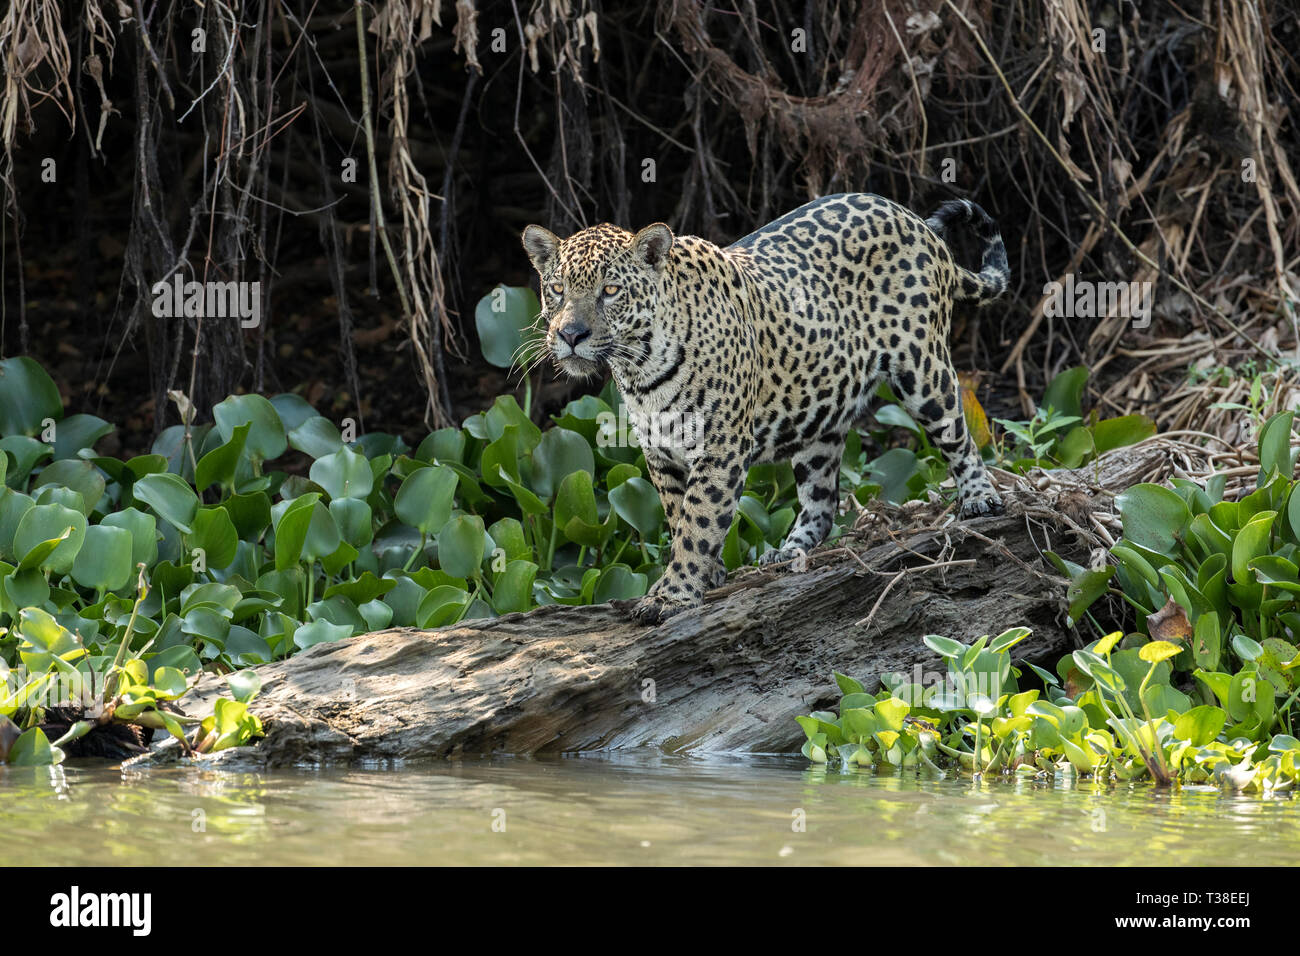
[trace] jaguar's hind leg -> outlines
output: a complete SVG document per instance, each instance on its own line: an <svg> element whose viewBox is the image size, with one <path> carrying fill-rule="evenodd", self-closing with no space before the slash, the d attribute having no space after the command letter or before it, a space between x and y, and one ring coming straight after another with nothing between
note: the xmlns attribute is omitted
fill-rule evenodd
<svg viewBox="0 0 1300 956"><path fill-rule="evenodd" d="M960 386L945 349L941 356L928 351L920 362L891 374L891 383L908 413L924 428L929 439L942 453L957 484L960 513L963 518L1002 513L1003 504L989 477L983 461L967 427L960 400Z"/></svg>
<svg viewBox="0 0 1300 956"><path fill-rule="evenodd" d="M841 434L824 436L792 456L791 462L796 480L800 512L781 547L763 554L758 561L762 565L793 561L792 570L804 570L799 560L826 538L832 528L838 502L838 478L845 437Z"/></svg>

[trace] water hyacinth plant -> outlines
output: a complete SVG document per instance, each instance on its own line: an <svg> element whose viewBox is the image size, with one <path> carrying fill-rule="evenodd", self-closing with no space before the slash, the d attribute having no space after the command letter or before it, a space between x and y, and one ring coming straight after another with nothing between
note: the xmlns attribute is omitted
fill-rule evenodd
<svg viewBox="0 0 1300 956"><path fill-rule="evenodd" d="M1196 680L1192 689L1203 703L1217 702L1227 710L1233 735L1260 741L1276 723L1293 733L1300 685L1300 610L1300 482L1294 477L1299 450L1291 434L1294 413L1287 411L1271 417L1258 432L1259 467L1254 490L1235 501L1224 501L1224 475L1214 476L1203 484L1175 478L1172 488L1142 483L1122 493L1117 500L1125 534L1110 551L1115 563L1103 570L1088 570L1049 555L1071 580L1071 616L1078 621L1103 593L1114 593L1136 612L1137 629L1151 639L1174 642L1180 652L1169 659L1178 676Z"/></svg>
<svg viewBox="0 0 1300 956"><path fill-rule="evenodd" d="M1137 633L1114 632L1059 660L1055 675L1028 664L1043 686L1021 691L1006 651L1029 632L1019 628L969 646L931 635L924 642L947 661L947 678L938 689L884 682L888 697L864 694L858 682L836 675L845 694L838 717L827 711L799 719L808 737L803 751L811 760L901 766L950 761L967 771L1030 774L1065 772L1162 783L1215 781L1258 792L1291 788L1300 772L1297 699L1300 695L1300 484L1294 473L1300 453L1292 434L1293 412L1272 416L1258 431L1259 467L1254 490L1237 501L1224 501L1225 475L1201 483L1175 478L1172 488L1140 483L1117 497L1125 535L1110 551L1115 564L1090 570L1047 554L1069 579L1070 618L1078 623L1102 594L1114 593L1136 612Z"/></svg>
<svg viewBox="0 0 1300 956"><path fill-rule="evenodd" d="M1244 686L1225 695L1220 705L1199 703L1172 686L1170 660L1187 649L1166 641L1144 641L1115 632L1060 660L1057 671L1071 676L1068 682L1028 664L1045 688L1018 688L1024 672L1012 663L1009 650L1031 633L1025 628L1013 628L991 639L986 636L970 645L931 634L923 641L945 661L947 671L924 684L906 682L906 675L884 675L880 692L868 694L858 680L836 673L842 695L837 712L821 711L796 718L807 735L802 752L812 763L852 767L952 769L976 775L1001 774L1032 777L1075 775L1103 779L1222 784L1253 792L1279 792L1291 789L1300 778L1300 740L1278 722L1252 724L1247 734L1232 716L1254 700Z"/></svg>
<svg viewBox="0 0 1300 956"><path fill-rule="evenodd" d="M1 759L56 760L60 742L38 747L41 722L64 706L91 707L94 721L77 732L117 721L172 733L195 750L247 740L258 730L240 691L221 707L217 725L182 728L172 704L201 673L234 674L314 646L394 625L432 628L554 604L587 604L641 597L661 572L667 533L662 508L615 387L570 401L545 431L535 423L526 387L523 407L509 395L455 427L431 432L413 449L398 435L376 432L356 436L293 394L231 396L211 410L211 422L201 424L185 396L176 396L185 423L163 430L147 453L120 460L94 450L113 425L88 413L66 415L56 385L29 357L0 360L0 665L5 683L0 705ZM851 432L840 479L845 493L900 502L937 492L948 477L941 457L900 407L888 404L878 413L877 455ZM793 471L785 464L752 468L722 554L728 571L749 564L785 538L798 509ZM528 290L499 287L481 301L475 319L485 359L503 368L535 351L536 298ZM1050 390L1066 407L1077 401L1081 378ZM972 391L965 396L967 414L987 423ZM81 682L80 689L56 693L57 677Z"/></svg>

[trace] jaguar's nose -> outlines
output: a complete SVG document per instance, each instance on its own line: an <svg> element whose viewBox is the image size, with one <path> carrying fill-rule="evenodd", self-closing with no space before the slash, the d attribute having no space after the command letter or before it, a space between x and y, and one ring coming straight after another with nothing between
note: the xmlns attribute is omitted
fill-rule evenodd
<svg viewBox="0 0 1300 956"><path fill-rule="evenodd" d="M569 344L570 348L575 350L579 343L591 336L591 329L584 323L576 322L578 323L571 323L559 330L558 334L562 340Z"/></svg>

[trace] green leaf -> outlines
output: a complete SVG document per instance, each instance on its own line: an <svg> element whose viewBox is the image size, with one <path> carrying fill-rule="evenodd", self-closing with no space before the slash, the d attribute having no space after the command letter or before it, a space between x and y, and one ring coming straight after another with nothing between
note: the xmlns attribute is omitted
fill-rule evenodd
<svg viewBox="0 0 1300 956"><path fill-rule="evenodd" d="M215 483L228 489L233 487L237 469L252 423L245 423L234 429L230 440L203 455L199 461L195 470L195 487L200 493Z"/></svg>
<svg viewBox="0 0 1300 956"><path fill-rule="evenodd" d="M1191 519L1191 514L1185 501L1174 491L1159 485L1144 483L1129 488L1117 497L1116 504L1121 515L1125 537L1138 545L1159 553L1172 555L1185 527Z"/></svg>
<svg viewBox="0 0 1300 956"><path fill-rule="evenodd" d="M59 762L61 755L53 750L44 732L38 727L32 727L20 735L9 750L7 763L14 766L48 766Z"/></svg>
<svg viewBox="0 0 1300 956"><path fill-rule="evenodd" d="M990 652L1001 652L1009 649L1030 635L1031 629L1024 627L1013 627L1001 633L990 642L989 647Z"/></svg>
<svg viewBox="0 0 1300 956"><path fill-rule="evenodd" d="M331 499L353 498L366 499L373 489L373 477L367 460L362 455L344 448L332 454L318 458L310 468L310 479L325 489Z"/></svg>
<svg viewBox="0 0 1300 956"><path fill-rule="evenodd" d="M1257 483L1262 486L1270 474L1277 473L1289 479L1293 477L1294 471L1295 454L1292 450L1292 426L1295 412L1288 410L1273 415L1259 430L1258 446L1260 469Z"/></svg>
<svg viewBox="0 0 1300 956"><path fill-rule="evenodd" d="M458 480L456 472L446 465L433 465L416 470L404 480L395 498L394 509L400 520L426 534L432 534L445 525L450 517Z"/></svg>
<svg viewBox="0 0 1300 956"><path fill-rule="evenodd" d="M523 560L511 560L497 576L492 591L492 607L500 614L527 610L533 606L533 586L538 570L538 565L531 561Z"/></svg>
<svg viewBox="0 0 1300 956"><path fill-rule="evenodd" d="M330 586L323 595L327 599L337 594L345 597L359 606L384 595L397 587L398 581L388 578L377 578L371 571L365 571L357 578L346 580Z"/></svg>
<svg viewBox="0 0 1300 956"><path fill-rule="evenodd" d="M130 564L133 569L138 563L144 563L147 568L153 566L156 561L158 553L158 535L156 519L153 515L129 507L105 516L99 527L111 527L126 530L131 536Z"/></svg>
<svg viewBox="0 0 1300 956"><path fill-rule="evenodd" d="M84 542L75 559L71 571L73 579L84 587L96 590L115 590L124 586L130 581L133 569L132 558L133 541L132 534L123 528L106 525L99 525L86 528Z"/></svg>
<svg viewBox="0 0 1300 956"><path fill-rule="evenodd" d="M466 444L466 434L459 428L447 427L431 432L417 449L415 457L423 461L431 461L458 463L463 463Z"/></svg>
<svg viewBox="0 0 1300 956"><path fill-rule="evenodd" d="M898 732L902 731L904 724L903 718L908 715L910 708L908 704L895 698L892 697L877 701L873 708L875 715L886 729Z"/></svg>
<svg viewBox="0 0 1300 956"><path fill-rule="evenodd" d="M1270 542L1271 528L1277 513L1270 511L1265 511L1255 516L1238 531L1233 541L1231 560L1231 566L1233 577L1237 583L1248 583L1254 581L1249 564L1255 559L1271 552Z"/></svg>
<svg viewBox="0 0 1300 956"><path fill-rule="evenodd" d="M302 557L310 561L321 560L323 564L329 564L325 560L336 553L343 542L336 523L327 506L317 499L312 509L306 537L303 544ZM341 561L345 564L356 556L355 548ZM328 574L337 573L339 567L330 566L326 568Z"/></svg>
<svg viewBox="0 0 1300 956"><path fill-rule="evenodd" d="M262 685L262 679L256 671L250 670L243 670L227 675L226 679L235 700L245 703L249 702L260 692Z"/></svg>
<svg viewBox="0 0 1300 956"><path fill-rule="evenodd" d="M185 694L188 688L188 684L184 673L176 668L164 665L156 668L149 682L155 693L155 697L162 700L176 700Z"/></svg>
<svg viewBox="0 0 1300 956"><path fill-rule="evenodd" d="M523 527L517 519L508 516L496 522L487 529L489 534L496 546L504 552L507 561L531 557L532 550L527 541Z"/></svg>
<svg viewBox="0 0 1300 956"><path fill-rule="evenodd" d="M316 644L336 641L351 637L353 630L351 626L333 624L326 620L321 619L297 627L293 635L293 642L299 649L305 649Z"/></svg>
<svg viewBox="0 0 1300 956"><path fill-rule="evenodd" d="M469 594L462 589L449 585L442 585L430 589L421 601L416 616L416 624L422 628L436 628L451 624L462 616L469 601Z"/></svg>
<svg viewBox="0 0 1300 956"><path fill-rule="evenodd" d="M869 463L867 467L873 478L881 485L881 498L893 504L900 504L913 495L909 484L912 478L919 473L921 466L916 454L909 449L899 447L892 449Z"/></svg>
<svg viewBox="0 0 1300 956"><path fill-rule="evenodd" d="M1082 399L1089 372L1087 366L1077 366L1065 370L1057 374L1047 386L1040 407L1053 410L1065 416L1082 416Z"/></svg>
<svg viewBox="0 0 1300 956"><path fill-rule="evenodd" d="M535 492L543 499L548 499L565 477L580 470L585 471L595 479L595 462L591 447L581 434L561 427L556 427L544 432L532 455L532 485Z"/></svg>
<svg viewBox="0 0 1300 956"><path fill-rule="evenodd" d="M315 505L319 501L320 493L312 492L292 501L281 515L275 527L275 566L277 571L284 571L297 565L301 557L313 514Z"/></svg>
<svg viewBox="0 0 1300 956"><path fill-rule="evenodd" d="M959 658L968 648L968 646L952 639L938 635L929 634L923 636L922 640L929 648L942 657L952 660Z"/></svg>
<svg viewBox="0 0 1300 956"><path fill-rule="evenodd" d="M20 556L20 570L35 566L55 574L63 574L70 571L83 543L87 525L85 515L59 504L41 504L28 509L19 522L15 533L14 548L15 554ZM57 541L52 547L48 544Z"/></svg>
<svg viewBox="0 0 1300 956"><path fill-rule="evenodd" d="M207 568L223 569L228 567L236 558L239 536L228 512L221 507L199 508L194 517L192 533L186 537L186 544L192 556L194 549L203 549Z"/></svg>
<svg viewBox="0 0 1300 956"><path fill-rule="evenodd" d="M496 472L496 479L491 483L497 486L507 488L514 497L523 515L547 515L550 509L538 496L511 477L504 467L498 466Z"/></svg>
<svg viewBox="0 0 1300 956"><path fill-rule="evenodd" d="M485 531L482 518L476 515L464 515L450 519L437 533L438 557L440 568L454 577L468 578L478 573L483 560L485 549Z"/></svg>
<svg viewBox="0 0 1300 956"><path fill-rule="evenodd" d="M22 556L16 554L13 545L18 525L29 510L35 505L29 496L8 488L0 487L0 559L18 561Z"/></svg>
<svg viewBox="0 0 1300 956"><path fill-rule="evenodd" d="M308 421L320 416L313 406L300 396L292 393L279 393L269 399L286 432L292 432Z"/></svg>
<svg viewBox="0 0 1300 956"><path fill-rule="evenodd" d="M1158 429L1154 421L1144 415L1134 414L1100 421L1093 429L1093 437L1097 455L1099 455L1116 448L1130 445L1155 435Z"/></svg>
<svg viewBox="0 0 1300 956"><path fill-rule="evenodd" d="M1097 654L1084 650L1075 650L1072 655L1076 665L1099 685L1116 694L1121 693L1126 689L1125 681L1118 671Z"/></svg>
<svg viewBox="0 0 1300 956"><path fill-rule="evenodd" d="M1194 659L1198 667L1208 672L1217 670L1220 660L1222 644L1222 639L1218 614L1214 612L1208 612L1200 616L1196 621L1192 646Z"/></svg>
<svg viewBox="0 0 1300 956"><path fill-rule="evenodd" d="M1269 554L1250 560L1248 564L1249 569L1254 572L1256 580L1263 584L1268 584L1293 593L1300 592L1300 568L1294 563L1278 555Z"/></svg>
<svg viewBox="0 0 1300 956"><path fill-rule="evenodd" d="M360 549L370 544L373 538L373 517L371 508L367 502L352 498L336 498L329 503L328 509L336 524L343 540L353 547Z"/></svg>
<svg viewBox="0 0 1300 956"><path fill-rule="evenodd" d="M34 490L35 505L57 504L84 515L88 516L92 509L88 509L81 493L73 489L56 484L47 484Z"/></svg>
<svg viewBox="0 0 1300 956"><path fill-rule="evenodd" d="M515 482L520 482L519 461L519 432L516 426L511 425L505 427L501 435L493 440L483 449L480 461L481 474L485 483L501 488L505 482L498 474L503 471L508 479Z"/></svg>
<svg viewBox="0 0 1300 956"><path fill-rule="evenodd" d="M96 467L87 461L72 459L57 461L46 467L32 485L33 490L50 486L69 489L77 494L81 501L80 512L89 517L102 496L105 488L105 480Z"/></svg>
<svg viewBox="0 0 1300 956"><path fill-rule="evenodd" d="M188 534L192 531L192 523L200 503L193 489L179 476L169 473L147 475L134 483L132 493L136 499L147 505L158 515L182 532Z"/></svg>
<svg viewBox="0 0 1300 956"><path fill-rule="evenodd" d="M202 669L202 665L195 651L189 645L176 645L167 648L152 657L147 663L151 669L150 683L153 683L164 668L172 667L187 676L193 676L199 674Z"/></svg>
<svg viewBox="0 0 1300 956"><path fill-rule="evenodd" d="M288 432L288 442L290 446L316 459L338 452L345 447L338 429L333 422L319 415L313 415Z"/></svg>
<svg viewBox="0 0 1300 956"><path fill-rule="evenodd" d="M55 383L40 365L28 356L0 359L0 435L7 437L20 435L35 436L42 430L42 422L46 419L60 420L63 416L63 406Z"/></svg>
<svg viewBox="0 0 1300 956"><path fill-rule="evenodd" d="M1226 723L1228 715L1222 708L1207 705L1200 705L1179 716L1174 726L1174 735L1180 739L1188 741L1192 746L1202 747L1214 740L1222 730Z"/></svg>
<svg viewBox="0 0 1300 956"><path fill-rule="evenodd" d="M13 456L14 465L9 467L6 458L6 475L5 480L8 485L16 488L21 486L37 462L43 458L52 454L52 447L25 435L11 435L0 439L0 452Z"/></svg>
<svg viewBox="0 0 1300 956"><path fill-rule="evenodd" d="M1253 670L1243 670L1232 676L1228 686L1226 708L1233 720L1244 722L1253 717L1263 718L1271 717L1274 705L1275 689L1271 683Z"/></svg>
<svg viewBox="0 0 1300 956"><path fill-rule="evenodd" d="M522 358L521 346L529 334L540 312L540 305L535 294L529 288L500 285L479 300L475 310L475 321L483 356L490 364L507 369Z"/></svg>
<svg viewBox="0 0 1300 956"><path fill-rule="evenodd" d="M607 491L611 491L630 478L638 478L642 477L641 469L632 464L620 463L610 468L606 473L604 480Z"/></svg>
<svg viewBox="0 0 1300 956"><path fill-rule="evenodd" d="M617 564L604 569L597 580L592 598L592 603L601 604L613 600L625 600L638 598L644 595L649 587L646 575L635 572L623 565Z"/></svg>
<svg viewBox="0 0 1300 956"><path fill-rule="evenodd" d="M591 474L584 471L576 471L566 476L561 482L556 495L555 512L557 525L563 529L573 517L588 525L598 524L598 514Z"/></svg>
<svg viewBox="0 0 1300 956"><path fill-rule="evenodd" d="M1058 441L1052 454L1067 468L1076 468L1085 460L1090 458L1096 454L1096 448L1092 431L1088 426L1077 425Z"/></svg>
<svg viewBox="0 0 1300 956"><path fill-rule="evenodd" d="M838 687L843 695L859 694L864 693L864 688L861 682L849 676L836 672L832 672ZM841 701L841 707L844 707L843 701Z"/></svg>
<svg viewBox="0 0 1300 956"><path fill-rule="evenodd" d="M1229 699L1232 676L1218 671L1209 672L1199 668L1193 672L1193 676L1204 683L1216 696L1222 705L1227 708Z"/></svg>
<svg viewBox="0 0 1300 956"><path fill-rule="evenodd" d="M1263 653L1263 646L1244 634L1237 633L1232 640L1232 646L1239 659L1245 662L1258 660Z"/></svg>
<svg viewBox="0 0 1300 956"><path fill-rule="evenodd" d="M272 403L260 395L247 394L229 397L214 407L213 412L217 427L224 442L230 442L236 428L246 423L251 425L245 444L246 451L250 459L260 462L277 458L286 452L288 445L284 426Z"/></svg>
<svg viewBox="0 0 1300 956"><path fill-rule="evenodd" d="M875 418L880 425L887 427L900 427L916 435L921 435L921 428L915 421L901 406L892 403L883 405L875 412Z"/></svg>
<svg viewBox="0 0 1300 956"><path fill-rule="evenodd" d="M1292 537L1300 543L1300 481L1293 486L1287 505L1287 518Z"/></svg>
<svg viewBox="0 0 1300 956"><path fill-rule="evenodd" d="M507 428L513 426L516 431L519 448L521 452L533 449L539 442L542 434L541 430L520 407L513 395L500 395L484 416L488 436L494 440L504 434Z"/></svg>
<svg viewBox="0 0 1300 956"><path fill-rule="evenodd" d="M608 492L608 498L611 506L620 518L637 531L643 539L653 540L663 525L665 514L658 494L651 482L639 477L629 477Z"/></svg>
<svg viewBox="0 0 1300 956"><path fill-rule="evenodd" d="M270 500L264 491L256 491L232 495L221 502L220 507L227 511L240 538L247 541L256 541L271 522L271 509Z"/></svg>
<svg viewBox="0 0 1300 956"><path fill-rule="evenodd" d="M392 622L394 615L392 608L380 600L376 599L359 605L358 609L367 625L367 633L387 628Z"/></svg>

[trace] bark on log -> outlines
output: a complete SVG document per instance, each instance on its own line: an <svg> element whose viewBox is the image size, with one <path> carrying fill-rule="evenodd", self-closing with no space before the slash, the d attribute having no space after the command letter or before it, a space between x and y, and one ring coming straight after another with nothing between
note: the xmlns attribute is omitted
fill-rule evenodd
<svg viewBox="0 0 1300 956"><path fill-rule="evenodd" d="M939 515L935 506L885 508L878 523L862 522L857 545L815 553L804 573L748 570L709 595L705 606L650 629L630 622L618 606L555 606L434 631L392 629L310 648L286 661L260 667L264 688L252 705L268 735L257 744L202 758L242 768L296 763L454 756L475 753L579 752L652 746L675 752L792 752L804 739L793 716L833 705L838 696L831 672L848 672L873 690L881 673L942 668L920 638L930 632L968 641L1016 625L1031 626L1034 634L1021 647L1026 658L1051 664L1076 642L1064 623L1064 583L1039 553L1046 547L1083 564L1093 544L1063 509L1039 493L1021 490L1008 494L1006 515L963 522ZM184 701L187 713L206 714L225 682L208 677ZM181 756L172 740L139 760L157 762Z"/></svg>

